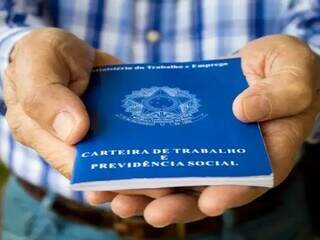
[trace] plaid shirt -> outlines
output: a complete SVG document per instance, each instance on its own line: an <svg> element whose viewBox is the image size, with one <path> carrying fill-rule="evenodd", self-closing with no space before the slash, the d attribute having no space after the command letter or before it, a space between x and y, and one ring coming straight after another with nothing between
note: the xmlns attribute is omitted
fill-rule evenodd
<svg viewBox="0 0 320 240"><path fill-rule="evenodd" d="M314 51L320 53L320 0L239 0L235 1L209 0L64 0L0 0L0 65L1 79L3 79L3 73L8 61L8 56L15 42L34 28L45 26L53 26L65 29L83 39L93 46L116 56L126 62L136 63L149 62L184 61L207 59L228 55L244 46L247 42L265 35L277 33L287 33L303 39L311 46ZM83 201L82 193L70 191L68 181L53 169L32 150L16 142L13 138L4 117L5 109L2 94L2 83L0 86L0 157L4 162L15 174L32 183L67 197Z"/></svg>

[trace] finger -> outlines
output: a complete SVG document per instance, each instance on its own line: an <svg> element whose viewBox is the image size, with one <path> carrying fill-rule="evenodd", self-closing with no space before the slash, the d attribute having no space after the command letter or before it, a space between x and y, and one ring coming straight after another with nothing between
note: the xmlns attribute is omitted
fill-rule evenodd
<svg viewBox="0 0 320 240"><path fill-rule="evenodd" d="M89 203L93 205L98 205L103 204L109 202L110 202L116 197L117 193L105 191L100 192L96 191L91 191L93 192L85 192L85 197L88 202Z"/></svg>
<svg viewBox="0 0 320 240"><path fill-rule="evenodd" d="M120 64L121 62L121 61L113 56L110 55L106 53L102 52L98 50L96 50L95 61L94 66L97 67L107 65L111 65Z"/></svg>
<svg viewBox="0 0 320 240"><path fill-rule="evenodd" d="M315 104L313 104L310 108L301 114L296 115L292 117L287 118L283 118L265 122L261 124L261 128L271 162L274 174L274 184L277 185L281 183L288 175L292 169L295 164L297 154L302 144L311 131L316 115L316 111L314 110Z"/></svg>
<svg viewBox="0 0 320 240"><path fill-rule="evenodd" d="M315 109L317 102L304 112L295 116L287 118L283 118L265 122L261 124L261 127L268 152L271 162L274 175L274 184L275 186L281 183L288 175L295 164L295 158L297 154L297 151L312 128L316 113ZM199 207L201 211L209 216L216 216L222 214L227 209L242 206L254 200L267 191L265 188L238 186L212 186L205 189L202 193L199 199Z"/></svg>
<svg viewBox="0 0 320 240"><path fill-rule="evenodd" d="M283 73L270 77L257 81L239 95L235 100L233 104L233 112L238 119L244 122L264 121L277 118L291 116L302 112L311 104L313 96L313 88L305 82L288 73Z"/></svg>
<svg viewBox="0 0 320 240"><path fill-rule="evenodd" d="M237 97L234 103L233 108L236 117L245 122L260 121L290 116L300 113L306 109L311 103L317 89L319 89L319 84L313 77L317 68L317 59L307 45L294 38L286 36L273 36L259 39L250 43L241 50L242 69L249 83L250 87Z"/></svg>
<svg viewBox="0 0 320 240"><path fill-rule="evenodd" d="M70 178L74 160L75 156L75 151L74 147L68 145L58 139L43 129L29 117L25 114L20 105L10 105L7 110L6 114L6 118L12 132L16 140L23 144L32 148L39 153L42 158L46 159L49 164L56 169L63 175L68 178Z"/></svg>
<svg viewBox="0 0 320 240"><path fill-rule="evenodd" d="M146 196L152 198L159 198L169 194L172 193L173 189L140 189L138 190L127 190L111 192L107 191L98 192L87 192L86 194L86 198L89 203L95 205L97 205L112 201L114 197L118 195L118 193L121 195L136 195L134 196L141 195Z"/></svg>
<svg viewBox="0 0 320 240"><path fill-rule="evenodd" d="M197 202L199 197L189 194L185 194L179 193L181 194L174 194L170 195L154 200L145 208L144 213L145 220L150 224L155 227L163 227L175 223L185 223L200 220L206 216L199 210Z"/></svg>
<svg viewBox="0 0 320 240"><path fill-rule="evenodd" d="M56 136L60 139L68 143L73 144L82 139L87 132L89 125L89 118L85 107L79 97L77 96L67 88L59 84L51 84L46 86L38 87L35 92L30 95L20 97L19 102L21 101L24 112L39 124L44 129Z"/></svg>
<svg viewBox="0 0 320 240"><path fill-rule="evenodd" d="M121 194L119 194L113 199L111 203L112 211L117 215L123 218L126 218L141 214L145 208L152 200L153 199L143 196L132 196Z"/></svg>
<svg viewBox="0 0 320 240"><path fill-rule="evenodd" d="M246 204L252 201L260 196L268 190L263 188L244 186L210 186L205 189L201 194L198 202L200 210L207 216L217 216L223 214L225 210L232 208L241 206Z"/></svg>
<svg viewBox="0 0 320 240"><path fill-rule="evenodd" d="M26 115L21 106L17 101L16 96L15 87L12 81L6 79L4 82L4 91L7 108L6 115L6 119L14 136L16 140L23 144L32 148L39 153L42 157L48 161L48 163L56 169L67 178L70 178L71 173L74 159L75 157L75 151L74 147L67 145L43 129L34 121L30 117Z"/></svg>
<svg viewBox="0 0 320 240"><path fill-rule="evenodd" d="M44 129L66 142L73 144L79 141L87 132L89 125L89 119L85 107L80 99L73 90L81 92L85 90L79 88L80 85L85 88L89 80L89 74L82 69L79 69L78 73L71 76L66 66L62 65L58 61L59 58L41 56L41 54L36 55L38 58L33 57L27 61L23 57L18 58L8 66L6 73L7 81L14 81L15 88L18 102L21 104L25 113L39 124ZM73 89L69 89L68 83L71 83ZM78 86L77 82L82 83ZM53 52L51 55L55 56Z"/></svg>
<svg viewBox="0 0 320 240"><path fill-rule="evenodd" d="M13 81L12 81L7 77L6 76L3 82L3 90L4 100L7 107L13 106L17 104L18 104L18 100L16 91L16 87Z"/></svg>
<svg viewBox="0 0 320 240"><path fill-rule="evenodd" d="M151 198L159 198L167 195L173 192L174 190L175 189L165 188L161 188L159 189L144 189L130 190L116 191L119 193L129 195L143 195L147 196Z"/></svg>

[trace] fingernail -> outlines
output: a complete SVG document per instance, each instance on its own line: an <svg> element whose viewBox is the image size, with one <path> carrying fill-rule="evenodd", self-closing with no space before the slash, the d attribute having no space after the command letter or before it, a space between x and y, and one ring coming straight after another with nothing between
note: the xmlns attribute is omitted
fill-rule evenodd
<svg viewBox="0 0 320 240"><path fill-rule="evenodd" d="M72 115L70 113L66 112L60 112L55 118L53 122L53 128L58 138L59 138L64 141L68 138L72 131L74 126L74 119Z"/></svg>
<svg viewBox="0 0 320 240"><path fill-rule="evenodd" d="M271 113L271 106L270 102L266 97L262 96L252 96L245 98L243 101L243 105L244 113L248 121L258 121L263 120L269 117Z"/></svg>

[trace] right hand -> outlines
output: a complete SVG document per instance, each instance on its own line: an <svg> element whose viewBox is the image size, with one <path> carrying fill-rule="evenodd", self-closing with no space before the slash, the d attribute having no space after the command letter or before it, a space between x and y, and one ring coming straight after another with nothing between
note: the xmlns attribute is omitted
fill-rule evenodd
<svg viewBox="0 0 320 240"><path fill-rule="evenodd" d="M21 143L33 149L53 167L66 177L70 178L75 157L75 144L83 138L89 129L89 118L85 107L80 98L88 86L90 74L93 66L120 64L119 60L105 53L96 50L72 34L53 28L43 28L30 33L17 42L10 56L11 60L6 70L4 82L4 97L7 108L6 119L16 140ZM167 189L152 189L147 190L121 191L129 195L143 195L153 198L161 197L171 191ZM88 200L95 204L110 201L118 194L113 192L92 192ZM140 196L131 196L136 199Z"/></svg>

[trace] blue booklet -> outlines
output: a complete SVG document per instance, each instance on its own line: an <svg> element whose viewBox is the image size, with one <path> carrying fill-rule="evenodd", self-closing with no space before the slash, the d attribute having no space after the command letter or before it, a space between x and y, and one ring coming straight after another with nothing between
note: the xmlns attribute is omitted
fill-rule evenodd
<svg viewBox="0 0 320 240"><path fill-rule="evenodd" d="M83 98L90 116L91 126L86 138L76 146L77 152L71 184L74 190L112 190L206 185L246 185L271 187L273 183L273 174L258 123L249 124L243 123L236 119L232 111L232 104L236 96L248 86L241 69L241 60L237 58L195 62L148 64L132 64L105 66L93 70L89 87Z"/></svg>

